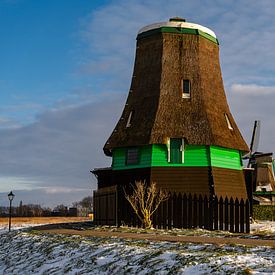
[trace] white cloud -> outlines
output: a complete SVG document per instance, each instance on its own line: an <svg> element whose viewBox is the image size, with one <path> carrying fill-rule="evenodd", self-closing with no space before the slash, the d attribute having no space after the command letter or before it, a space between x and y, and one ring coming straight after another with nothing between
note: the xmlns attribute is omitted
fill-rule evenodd
<svg viewBox="0 0 275 275"><path fill-rule="evenodd" d="M19 189L31 190L38 182L37 182L30 178L24 177L6 176L0 176L0 192L2 192Z"/></svg>
<svg viewBox="0 0 275 275"><path fill-rule="evenodd" d="M90 192L91 190L91 188L75 188L59 187L46 187L48 188L44 188L46 194L52 194L61 193L66 194L66 193L83 192Z"/></svg>
<svg viewBox="0 0 275 275"><path fill-rule="evenodd" d="M86 189L96 188L96 179L91 175L90 170L96 167L102 167L110 165L110 158L104 156L102 148L108 136L111 132L117 120L123 106L124 97L120 95L113 95L113 96L97 102L89 103L85 105L59 109L41 114L33 124L16 129L0 130L0 174L3 178L12 176L14 184L17 183L14 189L21 189L27 188L26 183L30 183L33 188L49 188L49 190L71 190L75 188ZM9 191L11 186L7 181L1 180L1 191Z"/></svg>
<svg viewBox="0 0 275 275"><path fill-rule="evenodd" d="M275 137L274 124L275 110L274 106L275 98L274 88L269 86L268 93L262 86L252 85L246 85L236 84L227 90L227 95L230 108L239 127L248 144L250 144L252 134L253 126L255 120L260 120L261 124L260 141L258 150L266 152L275 152ZM251 90L250 86L255 87Z"/></svg>
<svg viewBox="0 0 275 275"><path fill-rule="evenodd" d="M233 93L237 93L246 95L251 96L258 96L271 95L275 95L275 86L260 86L256 84L246 84L248 85L242 84L233 84L230 88Z"/></svg>

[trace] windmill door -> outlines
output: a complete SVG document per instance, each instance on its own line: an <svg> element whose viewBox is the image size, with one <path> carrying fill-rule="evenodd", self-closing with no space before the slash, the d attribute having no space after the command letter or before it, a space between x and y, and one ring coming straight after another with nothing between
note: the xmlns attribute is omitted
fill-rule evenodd
<svg viewBox="0 0 275 275"><path fill-rule="evenodd" d="M171 138L170 141L170 162L173 163L182 163L182 139L178 138Z"/></svg>

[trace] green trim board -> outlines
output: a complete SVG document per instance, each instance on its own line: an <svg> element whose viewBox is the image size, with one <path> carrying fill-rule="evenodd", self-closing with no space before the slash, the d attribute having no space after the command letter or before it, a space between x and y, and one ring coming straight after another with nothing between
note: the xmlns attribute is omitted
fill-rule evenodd
<svg viewBox="0 0 275 275"><path fill-rule="evenodd" d="M112 166L113 170L131 169L135 168L158 167L204 167L211 166L238 170L242 170L242 166L241 155L238 150L225 148L216 146L212 146L186 145L184 151L184 163L174 163L168 162L168 153L167 146L163 144L153 144L139 147L139 164L126 164L126 160L127 148L118 148L114 149L113 156L113 161Z"/></svg>
<svg viewBox="0 0 275 275"><path fill-rule="evenodd" d="M275 195L275 192L273 191L256 191L258 192L253 192L253 195Z"/></svg>
<svg viewBox="0 0 275 275"><path fill-rule="evenodd" d="M219 45L218 39L210 35L209 34L197 29L182 28L170 27L161 27L156 29L155 29L140 33L137 37L137 40L159 33L169 33L184 34L188 34L199 35L205 38L218 45Z"/></svg>

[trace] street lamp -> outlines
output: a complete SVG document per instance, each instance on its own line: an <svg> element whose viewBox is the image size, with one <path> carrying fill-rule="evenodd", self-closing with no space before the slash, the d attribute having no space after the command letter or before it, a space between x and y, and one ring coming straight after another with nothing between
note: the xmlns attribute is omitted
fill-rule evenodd
<svg viewBox="0 0 275 275"><path fill-rule="evenodd" d="M8 194L8 198L10 202L9 217L9 233L11 229L11 224L12 210L12 200L13 200L15 196L12 192L12 191Z"/></svg>

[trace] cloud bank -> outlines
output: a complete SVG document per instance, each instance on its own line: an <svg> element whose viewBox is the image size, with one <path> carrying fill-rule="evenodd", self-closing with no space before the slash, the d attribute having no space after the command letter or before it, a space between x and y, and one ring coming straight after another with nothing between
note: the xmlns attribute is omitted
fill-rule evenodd
<svg viewBox="0 0 275 275"><path fill-rule="evenodd" d="M275 6L272 0L261 1L247 0L238 2L226 1L173 1L155 0L148 2L140 0L119 0L110 2L80 20L79 38L87 49L80 53L73 77L79 78L84 84L77 90L68 91L68 96L56 103L56 107L42 110L33 123L26 126L6 129L9 123L4 117L0 116L0 153L0 206L5 199L3 194L12 188L18 190L18 194L27 201L32 201L36 198L47 205L61 198L68 202L76 200L88 194L96 185L96 180L89 172L92 168L110 166L110 159L103 155L102 146L113 129L122 110L130 84L135 52L135 40L138 30L145 25L160 21L165 21L174 16L181 16L214 30L220 42L221 62L225 86L230 107L240 129L249 144L254 120L259 119L263 122L259 149L265 151L275 151L275 135L273 118L275 117L274 105L275 95L275 52L273 48L275 41Z"/></svg>

